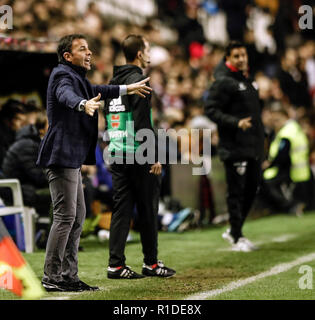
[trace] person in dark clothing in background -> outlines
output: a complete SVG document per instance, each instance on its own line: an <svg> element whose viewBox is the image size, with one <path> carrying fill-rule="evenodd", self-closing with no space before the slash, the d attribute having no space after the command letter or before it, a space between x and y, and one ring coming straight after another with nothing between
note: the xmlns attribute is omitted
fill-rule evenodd
<svg viewBox="0 0 315 320"><path fill-rule="evenodd" d="M301 70L299 63L299 59L297 50L293 48L287 48L285 52L281 58L281 66L278 71L277 77L279 80L281 88L286 96L289 98L289 102L296 108L300 107L311 108L311 97L308 91L307 77L305 71Z"/></svg>
<svg viewBox="0 0 315 320"><path fill-rule="evenodd" d="M137 132L141 129L150 130L154 134L150 96L145 99L124 97L107 101L105 105L105 114L107 122L107 133L110 139L109 151L113 157L122 157L124 161L111 163L110 170L112 174L114 205L110 227L109 254L109 265L107 271L108 278L115 279L134 279L146 276L169 277L175 275L175 270L170 269L157 259L158 251L158 205L160 190L160 177L163 166L157 161L156 144L155 142L155 154L151 164L148 159L144 164L137 163L136 152L141 143L135 139ZM127 65L114 67L113 78L110 83L117 85L124 83L130 83L144 79L142 68L148 67L150 60L150 45L141 35L130 35L122 42L122 48L126 59ZM137 273L126 266L124 252L132 215L135 205L139 216L139 228L144 258L144 263L142 269L142 275ZM134 140L132 145L125 137L130 137ZM133 120L134 132L129 128ZM132 163L128 162L131 157L134 161Z"/></svg>
<svg viewBox="0 0 315 320"><path fill-rule="evenodd" d="M34 125L38 117L38 115L41 111L41 108L36 105L37 104L31 103L27 103L24 105L25 115L26 116L25 123L23 124L28 125Z"/></svg>
<svg viewBox="0 0 315 320"><path fill-rule="evenodd" d="M210 89L208 97L205 103L205 114L218 125L219 139L218 153L225 166L228 193L227 200L231 228L226 231L222 236L232 244L232 250L248 252L256 249L253 243L243 236L242 230L244 223L253 203L261 179L261 162L263 158L264 132L261 116L261 109L257 89L253 81L248 74L248 58L246 48L241 42L233 41L227 46L224 60L219 64L214 74L215 80Z"/></svg>
<svg viewBox="0 0 315 320"><path fill-rule="evenodd" d="M1 172L2 163L6 153L12 143L14 143L16 136L16 132L22 127L25 120L24 104L16 100L10 99L4 104L0 110L0 138L1 136L0 145L0 170Z"/></svg>
<svg viewBox="0 0 315 320"><path fill-rule="evenodd" d="M227 0L220 0L218 3L221 9L226 13L227 21L227 29L229 36L230 40L235 40L242 41L246 25L247 14L246 10L252 1L248 0L243 1Z"/></svg>
<svg viewBox="0 0 315 320"><path fill-rule="evenodd" d="M190 46L194 41L200 44L204 44L206 40L205 37L202 25L199 23L198 18L199 2L194 0L192 1L186 1L182 4L184 8L182 10L178 10L177 13L176 19L173 20L172 27L178 31L179 42L185 49L186 56L189 57L189 50Z"/></svg>
<svg viewBox="0 0 315 320"><path fill-rule="evenodd" d="M46 114L42 111L37 117L35 124L23 127L16 135L16 141L11 146L7 152L3 162L3 171L5 178L15 178L20 180L24 204L27 206L35 207L40 202L39 197L36 193L36 189L48 188L48 181L42 169L36 166L37 154L41 139L47 131L48 127L48 122Z"/></svg>
<svg viewBox="0 0 315 320"><path fill-rule="evenodd" d="M33 125L27 125L17 132L16 139L7 152L3 162L3 170L4 178L15 178L19 180L21 184L24 205L35 208L36 212L38 215L36 219L36 245L41 248L44 248L47 240L50 222L50 212L51 200L47 178L43 170L36 166L37 154L41 139L45 134L48 128L48 120L45 112L37 112L37 116Z"/></svg>

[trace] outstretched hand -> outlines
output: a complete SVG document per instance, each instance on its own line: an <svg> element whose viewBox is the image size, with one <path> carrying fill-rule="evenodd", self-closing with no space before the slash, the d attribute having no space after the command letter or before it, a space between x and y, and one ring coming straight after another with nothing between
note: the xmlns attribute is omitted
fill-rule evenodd
<svg viewBox="0 0 315 320"><path fill-rule="evenodd" d="M146 82L148 82L150 78L150 77L147 78L141 81L131 84L127 85L127 94L129 95L136 94L143 98L145 98L145 94L150 94L150 93L152 90L153 89L147 86L146 87Z"/></svg>
<svg viewBox="0 0 315 320"><path fill-rule="evenodd" d="M101 102L99 101L101 97L101 96L100 92L97 96L87 101L85 105L85 113L91 116L93 116L96 110L98 110L101 105Z"/></svg>

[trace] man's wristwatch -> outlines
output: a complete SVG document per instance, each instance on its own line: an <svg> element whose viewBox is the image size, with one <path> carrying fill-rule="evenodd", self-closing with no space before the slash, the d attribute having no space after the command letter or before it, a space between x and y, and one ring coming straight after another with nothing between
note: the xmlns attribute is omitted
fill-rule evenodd
<svg viewBox="0 0 315 320"><path fill-rule="evenodd" d="M78 107L78 111L83 112L85 111L85 106L87 102L87 100L82 100L79 105Z"/></svg>

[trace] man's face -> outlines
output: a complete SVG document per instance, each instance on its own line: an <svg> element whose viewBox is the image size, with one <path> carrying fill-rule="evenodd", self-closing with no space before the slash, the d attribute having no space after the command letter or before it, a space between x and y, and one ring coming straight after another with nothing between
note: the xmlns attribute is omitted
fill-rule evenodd
<svg viewBox="0 0 315 320"><path fill-rule="evenodd" d="M239 47L241 48L236 48L232 49L230 55L226 57L228 62L233 66L239 70L242 71L247 71L248 69L248 57L247 52L245 47Z"/></svg>
<svg viewBox="0 0 315 320"><path fill-rule="evenodd" d="M274 130L277 132L283 127L288 119L285 115L279 112L272 112L272 122Z"/></svg>
<svg viewBox="0 0 315 320"><path fill-rule="evenodd" d="M32 112L27 114L26 119L24 125L34 125L36 123L36 119L38 115L38 112Z"/></svg>
<svg viewBox="0 0 315 320"><path fill-rule="evenodd" d="M18 131L20 129L25 125L26 119L26 115L21 113L17 113L11 121L11 127L14 131Z"/></svg>
<svg viewBox="0 0 315 320"><path fill-rule="evenodd" d="M144 41L145 47L143 52L142 53L142 59L140 60L141 62L141 68L146 68L150 63L150 48L149 41L148 43L145 39Z"/></svg>
<svg viewBox="0 0 315 320"><path fill-rule="evenodd" d="M92 52L89 50L87 41L84 39L75 39L74 41L73 39L71 51L70 53L66 52L64 55L65 59L70 62L74 65L82 67L86 69L86 70L90 70L91 68L91 60Z"/></svg>

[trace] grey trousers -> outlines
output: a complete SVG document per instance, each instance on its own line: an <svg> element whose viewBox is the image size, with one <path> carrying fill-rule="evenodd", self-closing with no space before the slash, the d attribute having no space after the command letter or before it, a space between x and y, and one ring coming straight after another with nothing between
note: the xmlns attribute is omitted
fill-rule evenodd
<svg viewBox="0 0 315 320"><path fill-rule="evenodd" d="M53 221L46 247L46 252L43 281L66 281L75 282L79 280L78 275L78 250L81 232L86 212L83 190L81 173L81 169L61 168L48 168L46 172L49 184L53 207Z"/></svg>

